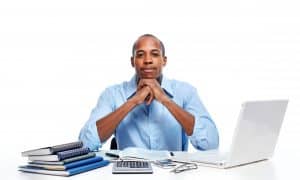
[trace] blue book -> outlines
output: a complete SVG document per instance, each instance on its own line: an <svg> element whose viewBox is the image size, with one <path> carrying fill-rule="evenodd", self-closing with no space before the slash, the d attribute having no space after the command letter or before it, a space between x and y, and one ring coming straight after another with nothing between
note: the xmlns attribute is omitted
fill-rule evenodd
<svg viewBox="0 0 300 180"><path fill-rule="evenodd" d="M35 167L42 168L46 170L61 170L61 171L77 167L96 162L102 161L103 159L102 157L96 156L98 157L93 157L77 161L76 161L62 165L56 165L42 164L30 163L26 166L31 167Z"/></svg>
<svg viewBox="0 0 300 180"><path fill-rule="evenodd" d="M19 167L19 170L23 172L35 173L42 174L52 175L61 176L70 176L88 171L98 168L103 167L109 164L109 161L105 160L100 161L89 164L87 164L82 166L76 167L63 171L51 170L47 170L43 168L38 167L24 166Z"/></svg>

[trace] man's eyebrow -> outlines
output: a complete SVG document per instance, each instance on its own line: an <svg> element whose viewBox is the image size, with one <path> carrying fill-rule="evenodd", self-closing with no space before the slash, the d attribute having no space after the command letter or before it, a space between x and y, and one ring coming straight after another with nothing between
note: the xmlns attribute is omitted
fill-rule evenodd
<svg viewBox="0 0 300 180"><path fill-rule="evenodd" d="M144 52L144 50L136 50L136 53Z"/></svg>
<svg viewBox="0 0 300 180"><path fill-rule="evenodd" d="M139 53L144 53L145 51L141 49L140 50L136 50L135 54L136 52L136 54ZM159 49L152 49L151 52L161 52L161 50Z"/></svg>
<svg viewBox="0 0 300 180"><path fill-rule="evenodd" d="M160 49L154 49L150 51L155 52L153 51L157 52L156 51L160 52Z"/></svg>

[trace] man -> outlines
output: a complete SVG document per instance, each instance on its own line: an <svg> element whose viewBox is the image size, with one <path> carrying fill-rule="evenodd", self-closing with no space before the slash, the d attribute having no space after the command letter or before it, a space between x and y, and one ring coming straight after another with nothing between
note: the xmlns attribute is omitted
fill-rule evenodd
<svg viewBox="0 0 300 180"><path fill-rule="evenodd" d="M201 102L197 94L197 90L187 83L168 79L162 74L163 67L166 66L167 60L163 43L156 37L150 34L146 34L139 37L134 44L131 60L131 64L136 73L129 82L125 82L107 88L101 95L96 106L93 110L88 121L82 129L79 137L84 143L88 147L92 150L97 150L114 133L118 147L121 150L127 147L139 147L148 149L178 151L187 151L189 138L195 148L201 150L205 150L217 148L219 143L219 138L217 129L210 116Z"/></svg>

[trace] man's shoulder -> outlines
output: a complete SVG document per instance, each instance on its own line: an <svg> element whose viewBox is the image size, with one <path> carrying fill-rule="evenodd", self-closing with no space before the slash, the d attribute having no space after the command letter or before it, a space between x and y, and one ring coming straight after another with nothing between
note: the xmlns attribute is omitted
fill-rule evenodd
<svg viewBox="0 0 300 180"><path fill-rule="evenodd" d="M109 94L111 95L115 95L116 93L118 94L123 92L129 87L130 81L124 81L122 82L110 85L108 85L105 89L103 93Z"/></svg>
<svg viewBox="0 0 300 180"><path fill-rule="evenodd" d="M185 98L183 97L188 97L193 96L197 94L197 90L194 86L189 83L188 82L176 79L166 79L165 84L164 83L163 88L172 95L175 96Z"/></svg>
<svg viewBox="0 0 300 180"><path fill-rule="evenodd" d="M173 88L171 89L180 89L178 90L183 89L188 89L186 90L191 89L195 89L195 87L191 84L188 82L180 80L174 79L168 79L168 81L169 85Z"/></svg>
<svg viewBox="0 0 300 180"><path fill-rule="evenodd" d="M123 89L125 85L126 86L127 86L129 82L128 81L124 81L119 83L108 85L105 89L105 91L119 91Z"/></svg>

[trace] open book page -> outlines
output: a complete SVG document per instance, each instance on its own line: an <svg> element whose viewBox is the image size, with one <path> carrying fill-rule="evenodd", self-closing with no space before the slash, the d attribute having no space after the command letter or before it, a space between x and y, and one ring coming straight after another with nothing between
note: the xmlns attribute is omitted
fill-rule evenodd
<svg viewBox="0 0 300 180"><path fill-rule="evenodd" d="M121 159L136 158L140 159L151 160L155 161L156 160L160 160L169 159L171 156L169 151L167 151L151 150L140 148L134 147L131 147L127 148L123 149L125 150L120 151L119 156Z"/></svg>
<svg viewBox="0 0 300 180"><path fill-rule="evenodd" d="M226 154L217 150L209 150L207 151L203 151L191 152L177 151L173 151L174 157L173 155L171 159L175 161L186 162L192 162L203 161L215 159L217 158L217 155L219 159L220 158Z"/></svg>

